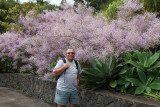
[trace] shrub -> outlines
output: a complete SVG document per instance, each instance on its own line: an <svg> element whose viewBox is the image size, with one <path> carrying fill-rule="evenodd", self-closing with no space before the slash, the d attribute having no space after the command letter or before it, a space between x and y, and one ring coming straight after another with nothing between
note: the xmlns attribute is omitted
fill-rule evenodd
<svg viewBox="0 0 160 107"><path fill-rule="evenodd" d="M121 64L117 64L119 63L117 62L115 57L111 55L110 58L104 58L100 61L96 60L98 59L92 58L91 57L90 62L92 66L92 68L85 68L82 70L83 74L81 78L82 84L85 88L93 90L96 90L103 87L108 88L115 88L117 85L116 77L117 77L121 74L123 74L123 70L121 73L120 70L121 66L122 68Z"/></svg>
<svg viewBox="0 0 160 107"><path fill-rule="evenodd" d="M159 51L155 53L150 52L152 51L144 52L134 51L136 52L129 52L125 54L121 55L120 56L120 57L123 61L124 65L124 69L126 72L122 75L120 77L118 81L118 85L117 90L120 90L121 92L137 94L142 94L145 92L149 94L152 90L160 90L160 75L159 71L160 65L160 56Z"/></svg>
<svg viewBox="0 0 160 107"><path fill-rule="evenodd" d="M94 10L91 8L87 8L86 6L80 5L76 8L73 9L73 7L69 5L63 5L63 11L58 9L54 11L44 11L44 13L40 14L36 17L33 16L36 14L34 11L30 11L24 18L23 16L19 17L18 23L12 28L12 32L8 32L0 35L0 57L6 55L13 58L15 66L18 59L22 59L22 62L27 63L27 64L23 66L23 69L29 67L30 69L33 62L37 67L37 73L42 74L53 70L50 68L50 64L53 58L57 60L65 55L66 48L71 48L75 49L76 53L76 59L84 62L91 57L95 57L100 59L113 53L117 56L121 53L124 52L140 49L140 48L147 49L150 47L154 47L156 42L159 44L160 31L159 29L160 23L160 19L156 18L156 14L147 12L143 14L134 15L130 14L142 8L142 6L137 4L137 1L132 2L133 6L130 8L130 1L126 2L128 3L124 3L124 6L120 7L120 11L118 12L117 19L109 22L106 18L98 14L95 16L92 14Z"/></svg>
<svg viewBox="0 0 160 107"><path fill-rule="evenodd" d="M1 58L0 59L0 66L1 64L0 68L0 70L1 68L0 73L8 73L15 72L15 70L13 64L14 63L12 59L13 58L3 57Z"/></svg>

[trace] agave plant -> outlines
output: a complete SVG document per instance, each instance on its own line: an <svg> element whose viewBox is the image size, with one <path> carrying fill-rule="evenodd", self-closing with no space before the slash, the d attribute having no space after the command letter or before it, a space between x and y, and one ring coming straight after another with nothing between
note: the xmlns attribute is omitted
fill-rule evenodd
<svg viewBox="0 0 160 107"><path fill-rule="evenodd" d="M117 84L116 78L118 75L124 73L119 71L121 70L118 69L120 69L122 65L117 63L116 58L112 55L108 58L103 58L100 62L99 60L95 58L91 58L89 61L92 67L93 68L86 68L82 69L82 71L84 74L83 76L82 74L81 80L83 81L82 85L86 88L89 89L94 90L98 89L102 87L107 87L108 85L112 88L115 88Z"/></svg>
<svg viewBox="0 0 160 107"><path fill-rule="evenodd" d="M149 75L147 75L141 70L137 69L138 78L129 78L126 80L132 83L136 86L136 89L134 94L141 94L145 92L149 93L148 94L150 93L152 89L159 90L160 90L160 79L158 76L157 78L158 72L149 72Z"/></svg>
<svg viewBox="0 0 160 107"><path fill-rule="evenodd" d="M134 74L135 68L136 67L132 67L132 69L130 66L126 66L126 64L122 70L123 71L125 72L121 75L120 74L117 80L117 85L116 90L122 92L123 93L134 94L134 90L135 91L133 83L129 81L126 80L129 78L136 78Z"/></svg>
<svg viewBox="0 0 160 107"><path fill-rule="evenodd" d="M124 59L127 63L132 65L133 66L142 70L145 72L150 71L152 71L158 68L160 68L160 58L159 60L160 55L159 52L157 52L153 54L151 51L147 52L142 52L136 51L132 54L128 53L129 54L131 54L127 56L126 59ZM128 62L127 60L128 58Z"/></svg>
<svg viewBox="0 0 160 107"><path fill-rule="evenodd" d="M126 72L122 75L121 75L119 80L118 78L118 85L117 90L119 90L122 92L126 92L128 91L130 93L134 92L134 94L140 94L145 93L149 94L152 90L160 90L160 77L159 73L160 61L159 56L160 58L159 51L153 54L151 51L147 52L142 52L136 51L134 52L129 52L124 55L120 56L123 61L124 69Z"/></svg>

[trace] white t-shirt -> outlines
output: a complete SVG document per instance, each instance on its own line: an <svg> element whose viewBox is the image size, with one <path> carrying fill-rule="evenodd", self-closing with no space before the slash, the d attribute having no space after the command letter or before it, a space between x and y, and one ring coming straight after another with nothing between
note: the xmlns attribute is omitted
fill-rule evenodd
<svg viewBox="0 0 160 107"><path fill-rule="evenodd" d="M71 91L77 90L76 85L77 87L77 76L79 73L80 75L82 71L81 70L79 63L78 64L78 71L74 60L71 62L65 58L66 62L67 63L71 66L67 69L66 70L66 71L61 74L57 82L57 87L55 87L59 90L70 92ZM53 72L57 69L62 67L64 63L63 60L59 60L54 69L53 68Z"/></svg>

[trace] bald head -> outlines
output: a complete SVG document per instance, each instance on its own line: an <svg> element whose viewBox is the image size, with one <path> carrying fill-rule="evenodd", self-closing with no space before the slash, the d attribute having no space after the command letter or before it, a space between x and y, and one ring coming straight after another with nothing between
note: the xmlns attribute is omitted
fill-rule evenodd
<svg viewBox="0 0 160 107"><path fill-rule="evenodd" d="M66 53L71 52L75 52L74 49L67 49Z"/></svg>

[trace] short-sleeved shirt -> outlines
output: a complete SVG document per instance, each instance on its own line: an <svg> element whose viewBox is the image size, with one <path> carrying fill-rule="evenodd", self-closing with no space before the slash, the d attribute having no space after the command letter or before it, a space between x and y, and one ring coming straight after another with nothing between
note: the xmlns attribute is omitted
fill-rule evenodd
<svg viewBox="0 0 160 107"><path fill-rule="evenodd" d="M70 92L78 89L76 87L77 85L77 76L79 73L80 75L82 71L81 70L79 63L78 64L78 70L77 68L74 60L71 62L65 58L66 62L67 63L71 66L67 69L66 70L66 71L61 74L57 82L57 87L55 87L59 90ZM53 72L57 69L62 67L64 63L63 60L59 60L56 65L54 69L53 68Z"/></svg>

